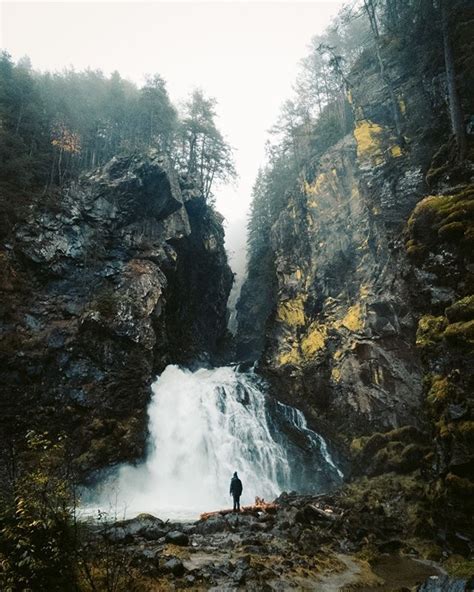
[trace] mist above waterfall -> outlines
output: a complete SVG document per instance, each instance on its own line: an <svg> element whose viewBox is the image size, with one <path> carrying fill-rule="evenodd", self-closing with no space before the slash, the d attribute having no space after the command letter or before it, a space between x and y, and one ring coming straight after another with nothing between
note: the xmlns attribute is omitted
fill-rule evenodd
<svg viewBox="0 0 474 592"><path fill-rule="evenodd" d="M149 407L149 448L146 461L138 466L124 465L94 493L92 506L128 516L143 512L150 512L165 518L193 518L202 512L230 506L229 484L233 471L238 471L244 486L242 505L253 503L256 496L273 499L282 491L304 487L302 480L307 480L306 486L318 490L325 484L340 482L342 476L329 455L324 439L307 428L302 412L287 406L271 404L262 381L252 372L241 373L231 366L193 371L169 365L153 385L153 397ZM299 437L291 438L292 431Z"/></svg>

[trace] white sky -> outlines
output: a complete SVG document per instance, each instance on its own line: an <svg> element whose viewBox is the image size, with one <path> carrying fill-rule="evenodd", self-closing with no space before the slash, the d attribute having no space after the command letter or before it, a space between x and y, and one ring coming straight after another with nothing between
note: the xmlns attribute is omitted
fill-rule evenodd
<svg viewBox="0 0 474 592"><path fill-rule="evenodd" d="M243 226L257 169L263 163L266 132L276 121L280 106L290 95L301 59L312 36L323 31L342 5L339 0L311 1L241 1L223 0L211 2L190 1L152 2L83 1L29 2L18 1L0 1L0 46L10 52L15 60L27 54L36 69L60 70L65 67L101 69L107 73L117 70L126 78L141 84L145 75L157 72L166 79L171 99L176 103L184 99L196 85L218 100L219 127L236 151L236 166L240 177L236 187L224 187L217 194L217 209L226 217L228 225L228 246L232 252L240 248L244 240Z"/></svg>

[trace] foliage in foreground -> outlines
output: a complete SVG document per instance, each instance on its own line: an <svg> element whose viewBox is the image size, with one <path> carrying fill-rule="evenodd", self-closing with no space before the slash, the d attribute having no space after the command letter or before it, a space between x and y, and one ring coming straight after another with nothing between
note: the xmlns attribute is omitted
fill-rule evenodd
<svg viewBox="0 0 474 592"><path fill-rule="evenodd" d="M7 592L118 592L122 591L133 592L133 558L130 554L125 558L112 540L111 531L114 527L110 525L105 514L100 514L97 520L87 524L76 522L77 503L73 477L69 460L67 440L63 437L52 438L46 433L28 432L26 452L17 459L17 466L10 482L1 490L0 509L0 590Z"/></svg>
<svg viewBox="0 0 474 592"><path fill-rule="evenodd" d="M73 570L74 529L73 516L70 509L73 502L71 490L67 478L64 441L60 438L53 443L46 435L30 432L27 436L27 445L26 452L19 461L19 465L10 484L9 490L3 492L2 500L0 549L1 563L0 581L4 590L71 590L75 588L71 585Z"/></svg>

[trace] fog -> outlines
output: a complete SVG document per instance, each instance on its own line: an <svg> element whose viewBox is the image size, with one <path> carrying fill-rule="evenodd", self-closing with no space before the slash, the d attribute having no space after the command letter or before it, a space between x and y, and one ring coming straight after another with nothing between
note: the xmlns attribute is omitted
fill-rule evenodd
<svg viewBox="0 0 474 592"><path fill-rule="evenodd" d="M216 189L216 207L226 218L227 246L234 271L240 279L245 261L245 227L252 186L258 169L264 161L267 130L275 123L281 104L290 96L298 65L312 36L323 31L343 3L337 1L247 2L222 0L217 2L40 2L2 2L1 7L1 45L16 59L28 54L36 70L60 70L68 67L100 69L109 74L116 69L125 77L139 84L143 83L146 75L157 72L166 79L172 102L181 103L193 88L199 87L218 100L219 126L228 141L234 147L238 181L232 186L221 187Z"/></svg>

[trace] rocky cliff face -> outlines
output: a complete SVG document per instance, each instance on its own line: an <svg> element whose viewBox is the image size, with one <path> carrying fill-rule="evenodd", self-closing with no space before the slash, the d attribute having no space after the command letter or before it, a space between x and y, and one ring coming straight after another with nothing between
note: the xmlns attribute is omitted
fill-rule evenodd
<svg viewBox="0 0 474 592"><path fill-rule="evenodd" d="M353 468L369 474L418 466L430 467L434 457L444 477L457 465L456 476L472 478L472 454L467 453L472 437L472 334L472 159L458 166L451 157L443 68L440 63L432 77L423 76L419 63L411 68L399 61L400 48L386 44L384 58L395 86L403 128L403 142L396 138L390 113L389 96L373 56L363 54L350 76L350 95L355 121L355 131L330 149L320 160L307 162L272 231L273 276L273 309L257 321L267 328L259 369L271 380L276 396L305 410L311 422L354 461ZM259 311L259 284L250 275L242 295L241 309ZM466 74L461 89L467 113L473 112L470 74ZM423 432L439 437L435 456L429 454ZM247 344L253 340L252 329L240 326L240 341ZM469 43L459 55L459 68L465 68ZM472 483L449 478L460 487L472 487Z"/></svg>
<svg viewBox="0 0 474 592"><path fill-rule="evenodd" d="M385 195L376 179L364 177L360 159L366 156L354 138L346 138L322 159L314 177L291 196L286 214L281 216L273 229L272 239L278 284L278 302L269 332L264 364L269 373L285 383L285 390L316 417L323 417L344 434L356 435L377 428L393 428L407 422L415 422L421 394L421 368L414 344L416 323L409 305L409 292L404 279L406 259L401 245L387 227L387 218L394 216L381 201L386 200L403 205L407 189L413 200L419 197L422 178L417 169L409 167L400 178L399 186L385 188ZM399 165L390 158L379 167ZM379 180L384 179L379 168Z"/></svg>
<svg viewBox="0 0 474 592"><path fill-rule="evenodd" d="M143 455L146 435L146 409L154 376L170 363L188 363L200 356L213 357L226 333L226 303L233 279L223 246L222 220L206 203L190 182L177 176L158 155L115 158L109 164L67 189L53 205L38 204L30 213L28 220L17 228L12 242L0 253L3 329L0 343L3 422L8 443L30 428L69 433L80 469L86 471L115 462L137 458Z"/></svg>

